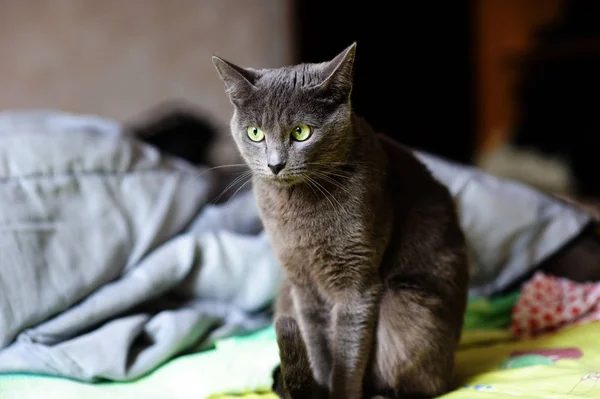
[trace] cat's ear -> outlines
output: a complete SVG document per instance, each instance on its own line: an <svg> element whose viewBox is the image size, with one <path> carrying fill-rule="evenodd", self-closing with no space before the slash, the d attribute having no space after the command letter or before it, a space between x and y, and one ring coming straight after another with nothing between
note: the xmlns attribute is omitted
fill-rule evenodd
<svg viewBox="0 0 600 399"><path fill-rule="evenodd" d="M217 56L213 56L212 61L216 68L225 86L226 90L231 102L235 105L240 103L242 101L255 89L254 85L259 76L258 72L252 69L239 67Z"/></svg>
<svg viewBox="0 0 600 399"><path fill-rule="evenodd" d="M319 86L327 90L340 96L344 99L348 99L351 94L353 86L354 66L356 47L356 42L354 42L332 60L323 64L322 65L322 75L324 76L324 80Z"/></svg>

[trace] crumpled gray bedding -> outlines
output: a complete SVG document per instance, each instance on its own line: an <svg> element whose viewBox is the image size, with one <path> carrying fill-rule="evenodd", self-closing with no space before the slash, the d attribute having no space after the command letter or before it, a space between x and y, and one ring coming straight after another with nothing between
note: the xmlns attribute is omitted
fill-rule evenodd
<svg viewBox="0 0 600 399"><path fill-rule="evenodd" d="M223 205L210 204L220 186L213 172L161 154L157 150L123 134L120 124L91 116L32 111L0 113L0 372L27 372L63 376L87 381L133 379L147 373L175 355L222 336L257 329L270 322L268 308L277 291L282 274L260 224L252 192L242 192ZM512 284L578 234L592 219L588 213L514 182L503 181L478 170L450 163L421 152L419 156L440 180L448 186L455 197L472 256L471 294L492 295Z"/></svg>

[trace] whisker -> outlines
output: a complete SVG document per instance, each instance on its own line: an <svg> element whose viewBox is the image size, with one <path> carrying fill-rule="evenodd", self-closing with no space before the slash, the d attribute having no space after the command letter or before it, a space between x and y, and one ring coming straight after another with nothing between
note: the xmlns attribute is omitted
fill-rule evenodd
<svg viewBox="0 0 600 399"><path fill-rule="evenodd" d="M304 164L311 165L326 165L324 166L335 165L347 166L358 165L366 165L369 163L363 162L355 162L357 161L349 162L341 162L325 161L321 161L319 162L307 162Z"/></svg>
<svg viewBox="0 0 600 399"><path fill-rule="evenodd" d="M369 161L361 161L351 160L347 160L345 161L325 161L311 162L307 162L307 164L314 164L333 165L353 165L370 164L373 162Z"/></svg>
<svg viewBox="0 0 600 399"><path fill-rule="evenodd" d="M217 202L225 193L231 189L237 184L244 180L247 177L252 175L252 171L246 171L241 173L241 175L236 177L233 181L229 183L226 187L212 202Z"/></svg>
<svg viewBox="0 0 600 399"><path fill-rule="evenodd" d="M252 174L252 171L246 171L241 173L240 174L240 175L235 178L227 187L228 188L229 188L234 185L247 176Z"/></svg>
<svg viewBox="0 0 600 399"><path fill-rule="evenodd" d="M330 170L320 170L318 169L314 172L322 173L328 176L334 176L342 178L348 178L352 176L352 174L350 173L345 173L347 174L341 173L338 172L340 171Z"/></svg>
<svg viewBox="0 0 600 399"><path fill-rule="evenodd" d="M315 185L313 186L322 193L325 198L330 204L334 212L336 212L335 206L334 204L326 193L325 193L317 182L309 176L306 176L306 177L310 183Z"/></svg>
<svg viewBox="0 0 600 399"><path fill-rule="evenodd" d="M344 208L344 207L340 201L326 188L319 183L319 185L321 185L325 191L329 193L330 197L337 203L340 210L343 210Z"/></svg>
<svg viewBox="0 0 600 399"><path fill-rule="evenodd" d="M307 180L308 184L309 183L308 186L313 192L315 195L316 197L317 195L317 194L312 185L310 181L309 181L310 177L304 173L300 173L300 176Z"/></svg>
<svg viewBox="0 0 600 399"><path fill-rule="evenodd" d="M348 178L352 176L353 174L352 173L330 168L325 168L321 169L316 169L316 171L330 175L339 177ZM305 168L296 168L294 169L289 169L289 173L294 174L303 174L315 172L315 170L308 170Z"/></svg>
<svg viewBox="0 0 600 399"><path fill-rule="evenodd" d="M238 176L231 182L228 185L225 189L226 190L230 189L245 178L253 172L249 171L245 171L247 172L243 172Z"/></svg>
<svg viewBox="0 0 600 399"><path fill-rule="evenodd" d="M338 204L340 210L343 210L343 207L341 203L323 186L317 181L311 178L311 179L317 186L318 189L320 187L325 193L323 194L327 197L325 198L330 198ZM335 211L336 211L335 207L332 202L332 206L334 210Z"/></svg>
<svg viewBox="0 0 600 399"><path fill-rule="evenodd" d="M374 171L378 173L383 173L379 170L378 170L372 162L355 161L347 162L334 162L325 161L321 162L308 162L304 164L308 165L312 165L324 167L328 169L333 169L339 172L345 172L340 168L344 166L354 167L358 167L360 168ZM333 166L339 166L337 167L331 167ZM350 171L345 173L351 173Z"/></svg>
<svg viewBox="0 0 600 399"><path fill-rule="evenodd" d="M231 201L244 186L252 180L251 178L248 178L234 193L228 200L227 202Z"/></svg>
<svg viewBox="0 0 600 399"><path fill-rule="evenodd" d="M325 180L331 184L335 187L345 192L348 196L352 197L353 193L350 191L339 182L334 179L326 174L319 171L315 171L312 173L314 173ZM343 177L345 176L341 176L339 177Z"/></svg>
<svg viewBox="0 0 600 399"><path fill-rule="evenodd" d="M228 168L235 167L245 167L248 165L244 164L230 164L226 165L221 165L212 167L205 170L198 174L198 176L201 176L207 173L216 169Z"/></svg>

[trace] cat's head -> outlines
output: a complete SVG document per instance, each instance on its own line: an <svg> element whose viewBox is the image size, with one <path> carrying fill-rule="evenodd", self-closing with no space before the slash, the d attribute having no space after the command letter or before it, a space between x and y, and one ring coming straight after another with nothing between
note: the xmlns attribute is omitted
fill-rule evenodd
<svg viewBox="0 0 600 399"><path fill-rule="evenodd" d="M354 43L331 61L317 64L303 64L274 69L258 69L243 68L217 57L213 57L213 61L223 81L234 111L231 123L231 131L241 153L254 175L284 185L292 185L325 168L344 162L353 140L350 136L352 116L350 100L353 83L353 73L356 44Z"/></svg>

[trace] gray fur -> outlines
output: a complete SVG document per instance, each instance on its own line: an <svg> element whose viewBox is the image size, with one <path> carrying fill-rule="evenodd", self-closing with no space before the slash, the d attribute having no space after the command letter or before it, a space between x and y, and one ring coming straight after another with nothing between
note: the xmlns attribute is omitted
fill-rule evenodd
<svg viewBox="0 0 600 399"><path fill-rule="evenodd" d="M280 354L280 365L274 372L274 380L273 391L279 395L282 399L325 399L327 396L327 390L323 387L318 386L313 377L306 347L301 335L300 330L295 320L289 316L280 316L275 323L275 327Z"/></svg>
<svg viewBox="0 0 600 399"><path fill-rule="evenodd" d="M464 237L459 227L453 201L449 193L407 149L385 137L375 134L369 125L353 113L351 107L352 77L356 45L355 43L330 62L261 70L243 69L217 57L212 58L224 82L234 108L231 131L241 153L253 172L254 189L265 228L286 273L275 313L297 319L308 352L315 385L326 387L333 399L359 399L376 395L393 398L426 397L444 394L451 386L454 353L459 339L466 304L468 271ZM313 127L312 137L303 142L292 141L290 131L300 123ZM257 126L264 131L266 139L258 144L247 138L247 126ZM276 176L267 166L275 160L286 165Z"/></svg>

